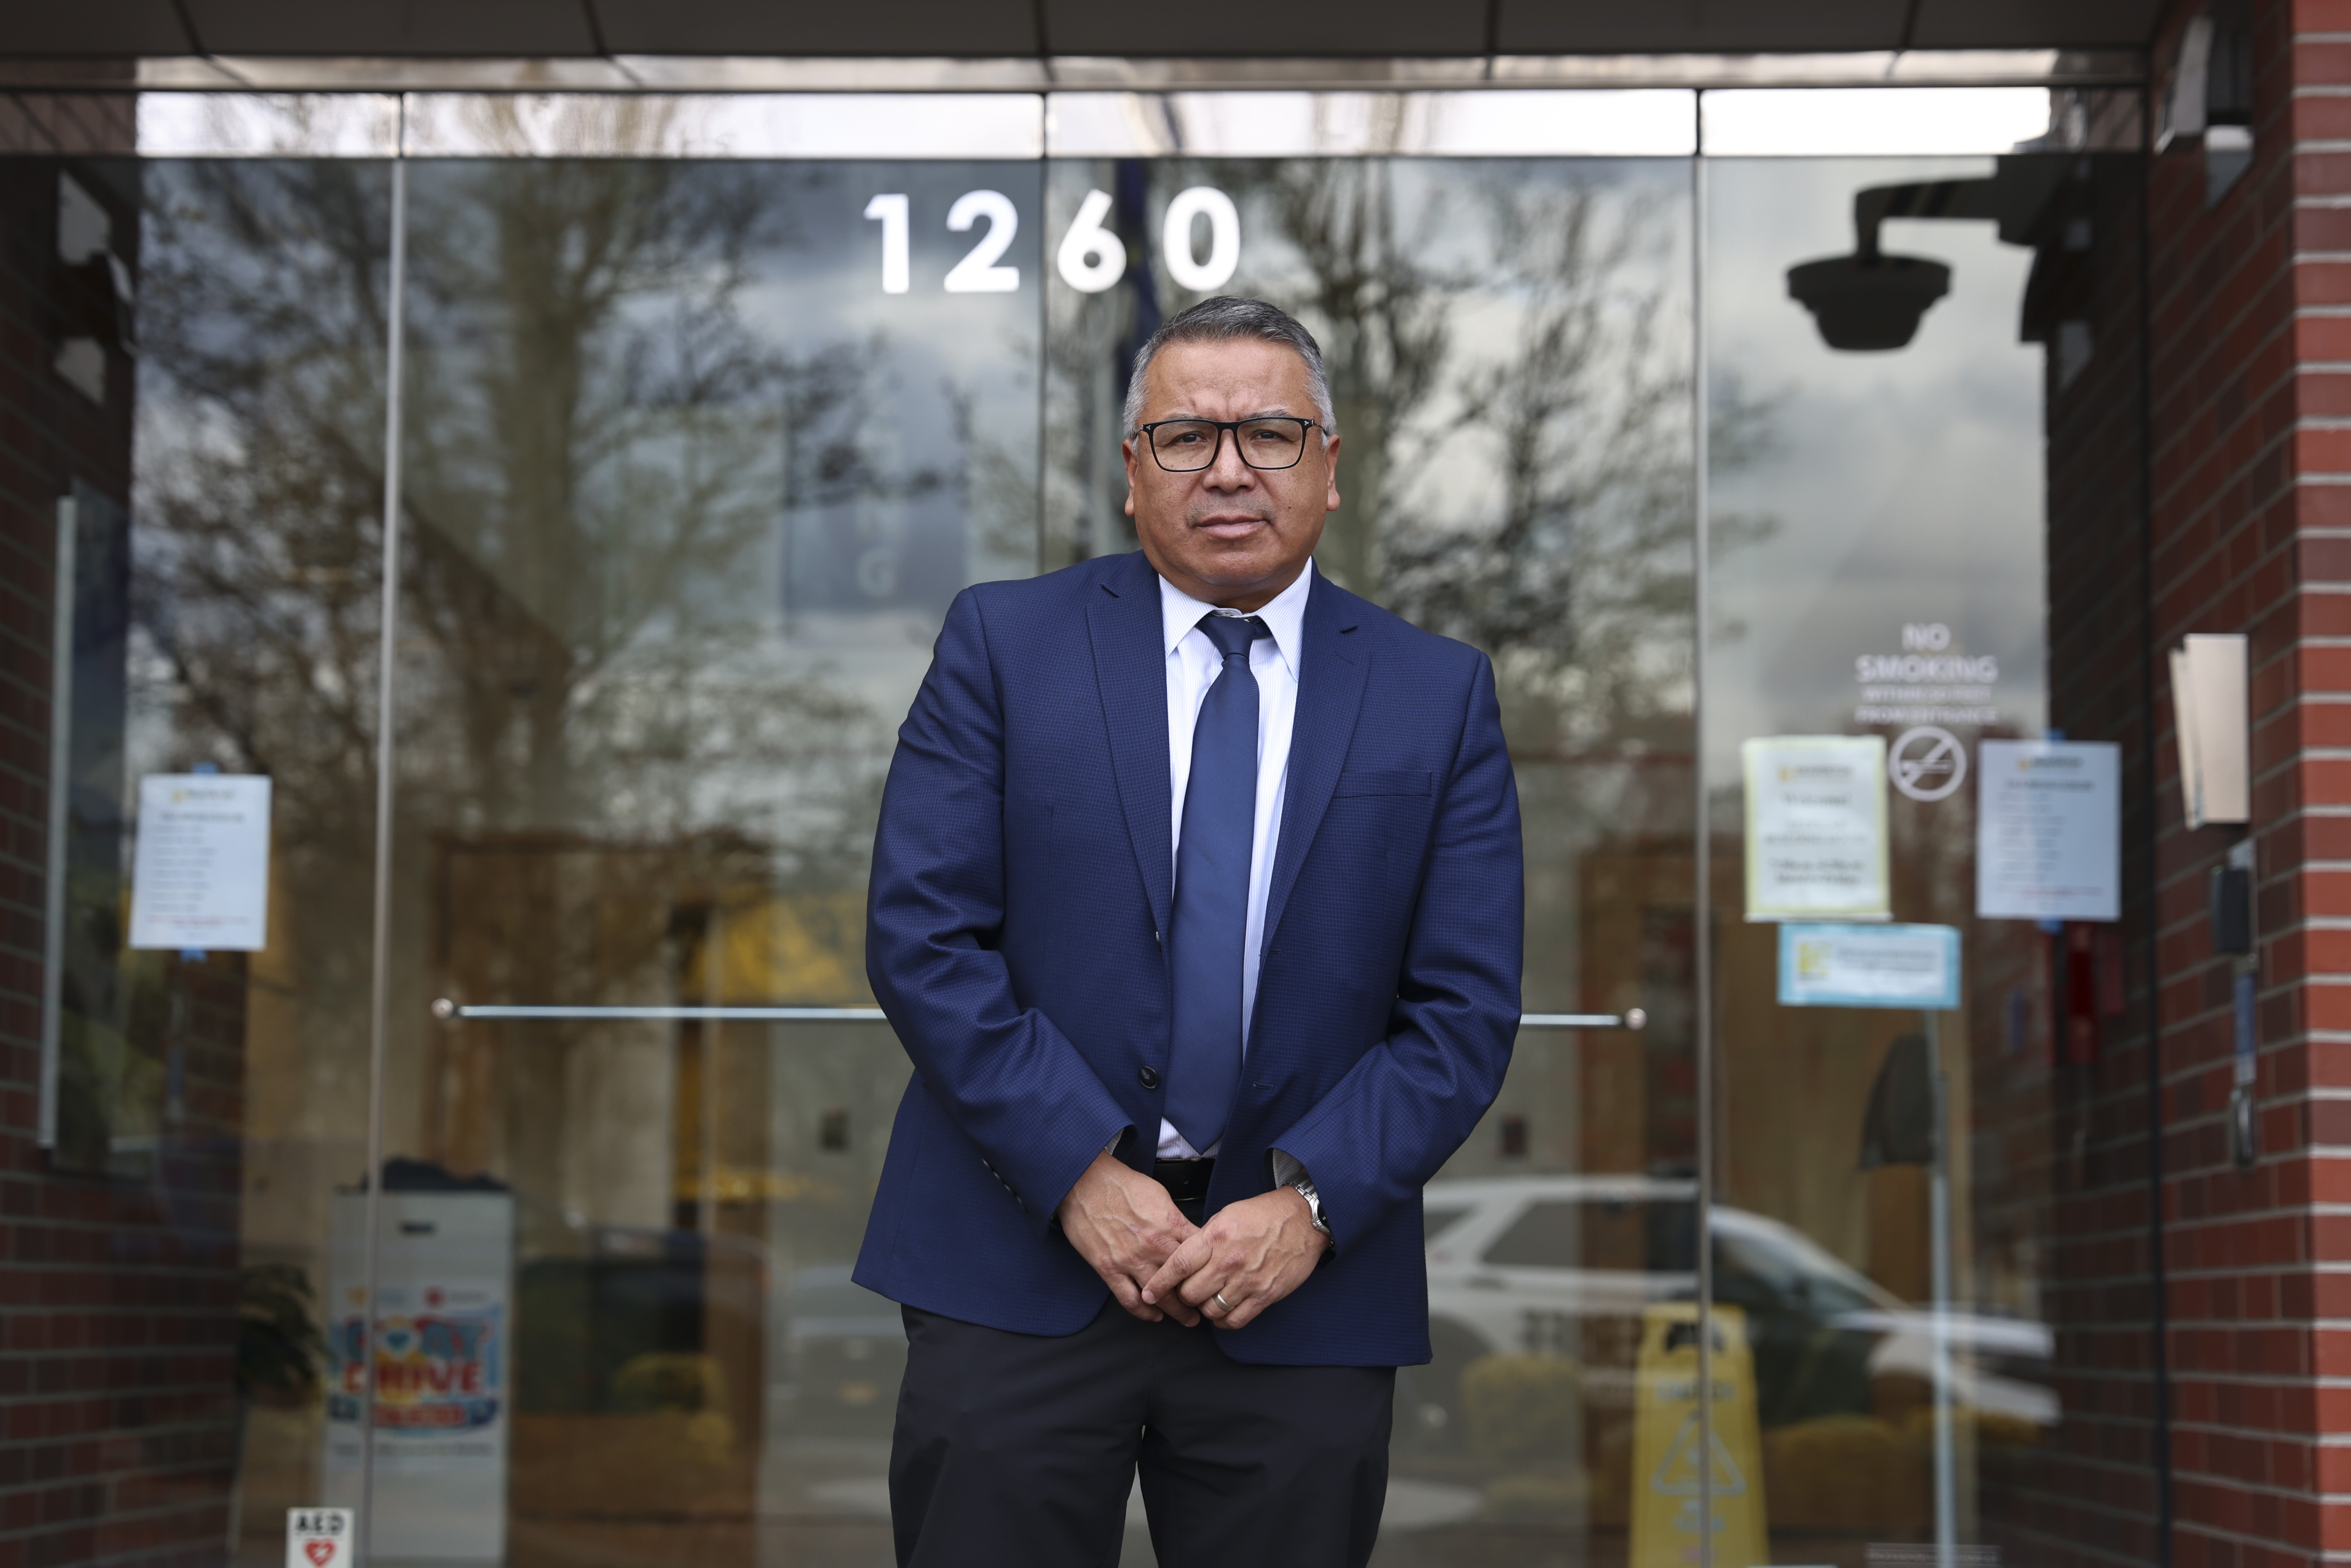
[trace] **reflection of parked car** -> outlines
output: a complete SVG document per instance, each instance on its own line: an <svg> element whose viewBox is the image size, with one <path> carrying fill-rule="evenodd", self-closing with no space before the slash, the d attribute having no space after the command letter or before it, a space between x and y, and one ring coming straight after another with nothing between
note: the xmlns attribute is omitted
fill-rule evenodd
<svg viewBox="0 0 2351 1568"><path fill-rule="evenodd" d="M888 1431L893 1418L896 1395L906 1356L905 1333L899 1306L852 1281L850 1264L804 1266L796 1271L783 1296L785 1351L784 1384L776 1391L797 1424L810 1429Z"/></svg>
<svg viewBox="0 0 2351 1568"><path fill-rule="evenodd" d="M1458 1427L1461 1372L1479 1356L1498 1353L1556 1354L1582 1364L1587 1399L1630 1409L1642 1307L1696 1295L1695 1183L1657 1178L1573 1176L1436 1182L1424 1190L1434 1364L1406 1374L1399 1415L1432 1437ZM1711 1221L1716 1300L1743 1308L1754 1353L1759 1414L1767 1427L1872 1407L1877 1380L1902 1375L1925 1381L1931 1369L1932 1314L1903 1302L1785 1224L1740 1209L1715 1206ZM2059 1404L2049 1388L2001 1372L2003 1364L2047 1362L2053 1338L2042 1323L1957 1311L1946 1317L1955 1351L1955 1394L1959 1404L2044 1427L2056 1422Z"/></svg>

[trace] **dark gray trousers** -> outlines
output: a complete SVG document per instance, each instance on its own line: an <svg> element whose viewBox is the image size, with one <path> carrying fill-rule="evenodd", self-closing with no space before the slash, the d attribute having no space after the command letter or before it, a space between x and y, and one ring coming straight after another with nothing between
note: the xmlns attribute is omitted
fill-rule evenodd
<svg viewBox="0 0 2351 1568"><path fill-rule="evenodd" d="M1032 1336L982 1327L905 1307L909 1354L897 1412L890 1479L897 1560L902 1568L1105 1568L1120 1554L1126 1507L1137 1470L1160 1568L1363 1568L1374 1544L1385 1491L1394 1384L1393 1368L1255 1366L1228 1359L1210 1329L1141 1322L1109 1301L1091 1324L1070 1337Z"/></svg>

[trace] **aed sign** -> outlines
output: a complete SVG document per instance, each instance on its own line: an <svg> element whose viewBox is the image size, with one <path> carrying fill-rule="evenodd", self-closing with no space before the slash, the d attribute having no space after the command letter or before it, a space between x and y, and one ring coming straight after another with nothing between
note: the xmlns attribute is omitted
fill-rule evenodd
<svg viewBox="0 0 2351 1568"><path fill-rule="evenodd" d="M345 1508L298 1508L287 1511L287 1568L350 1568L355 1511Z"/></svg>

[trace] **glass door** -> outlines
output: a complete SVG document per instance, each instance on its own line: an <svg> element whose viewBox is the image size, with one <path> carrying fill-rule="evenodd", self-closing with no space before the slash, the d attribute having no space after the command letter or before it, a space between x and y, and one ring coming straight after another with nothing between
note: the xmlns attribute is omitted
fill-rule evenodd
<svg viewBox="0 0 2351 1568"><path fill-rule="evenodd" d="M1315 556L1320 572L1426 628L1474 643L1494 659L1524 817L1529 892L1525 1020L1505 1089L1483 1124L1425 1193L1433 1361L1399 1375L1395 1457L1378 1562L1446 1561L1474 1541L1526 1563L1623 1555L1644 1312L1695 1295L1698 1026L1693 1004L1694 608L1690 165L1687 159L1359 157L1057 159L1048 179L1048 235L1097 228L1122 267L1078 255L1050 298L1046 566L1130 548L1116 441L1127 364L1156 323L1200 298L1225 291L1270 298L1304 320L1323 346L1342 441L1337 511ZM1149 1560L1138 1529L1126 1560Z"/></svg>
<svg viewBox="0 0 2351 1568"><path fill-rule="evenodd" d="M490 1276L512 1333L501 1485L484 1492L480 1548L520 1560L669 1560L682 1546L795 1561L812 1540L887 1560L886 1448L904 1343L895 1307L848 1279L906 1066L865 985L864 877L883 771L948 601L967 583L1036 569L1040 168L1016 164L498 160L420 162L410 169L409 356L394 995L447 1004L398 1008L385 1103L388 1197L399 1213L377 1265L388 1342L480 1260L449 1245L399 1250L412 1225L489 1225L507 1251ZM450 1401L430 1390L388 1392L380 1369L372 1478L380 1555L444 1555Z"/></svg>
<svg viewBox="0 0 2351 1568"><path fill-rule="evenodd" d="M2025 1561L2047 1550L2051 1524L2108 1463L2147 1463L2148 1430L2092 1366L2145 1367L2145 1148L2135 1121L2144 1040L2122 918L2145 919L2146 864L2131 855L2147 736L2139 689L2138 168L2132 159L2026 151L1980 159L1721 158L1708 165L1711 571L1703 742L1714 844L1717 1163L1711 1215L1716 1313L1751 1356L1755 1424L1721 1423L1735 1455L1760 1462L1760 1515L1774 1562Z"/></svg>

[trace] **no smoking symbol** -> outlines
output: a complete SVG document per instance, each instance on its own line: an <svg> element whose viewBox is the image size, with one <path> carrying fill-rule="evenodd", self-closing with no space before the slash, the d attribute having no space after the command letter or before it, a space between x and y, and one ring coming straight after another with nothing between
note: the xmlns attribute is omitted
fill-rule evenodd
<svg viewBox="0 0 2351 1568"><path fill-rule="evenodd" d="M1890 780L1904 795L1924 802L1940 801L1957 791L1966 778L1967 761L1964 747L1952 733L1937 727L1924 726L1907 730L1894 744L1888 752L1887 770Z"/></svg>

